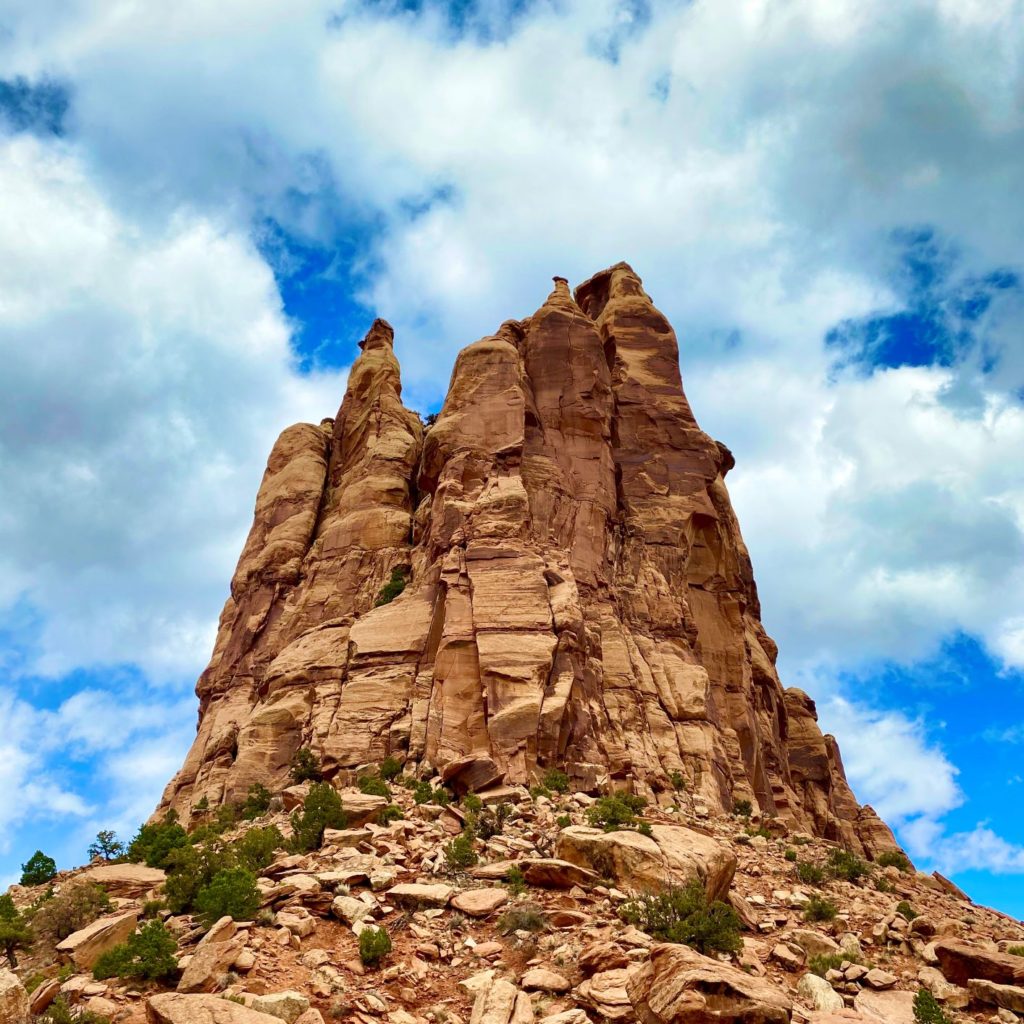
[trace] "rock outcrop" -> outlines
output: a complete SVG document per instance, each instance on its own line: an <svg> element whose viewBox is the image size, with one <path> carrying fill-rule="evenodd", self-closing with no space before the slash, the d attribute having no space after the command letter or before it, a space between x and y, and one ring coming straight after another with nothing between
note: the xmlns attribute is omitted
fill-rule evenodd
<svg viewBox="0 0 1024 1024"><path fill-rule="evenodd" d="M444 407L429 429L404 405L390 327L378 319L362 343L337 418L288 428L275 445L259 492L253 525L231 584L211 662L199 680L200 716L197 740L161 803L188 818L197 801L236 801L256 780L280 789L295 750L308 745L318 754L328 776L391 756L465 780L526 782L557 766L584 790L625 785L664 803L677 799L673 782L714 812L748 799L759 813L870 854L896 846L887 828L852 796L835 743L818 728L813 702L799 690L784 690L775 667L777 649L763 628L751 565L724 482L733 456L699 428L682 389L676 336L627 264L617 264L571 291L562 278L538 311L465 348L457 358ZM407 584L397 600L377 606L378 595L391 578Z"/></svg>

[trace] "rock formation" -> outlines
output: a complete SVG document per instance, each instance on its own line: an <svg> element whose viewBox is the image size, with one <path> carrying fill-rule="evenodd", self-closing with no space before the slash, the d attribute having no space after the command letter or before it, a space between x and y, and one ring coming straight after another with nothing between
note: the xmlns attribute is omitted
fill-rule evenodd
<svg viewBox="0 0 1024 1024"><path fill-rule="evenodd" d="M230 587L211 663L199 680L200 716L196 742L161 803L189 817L196 802L239 800L255 780L280 788L295 750L309 745L330 776L391 755L454 780L529 782L552 766L565 770L582 790L625 786L667 803L681 780L688 797L716 812L748 799L756 812L870 854L896 846L889 830L850 793L834 739L821 733L810 697L781 685L775 666L777 649L762 627L751 563L723 480L734 462L728 449L701 431L683 393L675 334L627 264L617 264L571 291L561 277L539 311L465 348L457 358L444 406L429 429L403 404L390 326L378 319L363 342L336 419L285 429L270 455L250 533ZM408 581L398 599L377 606L378 595L394 573Z"/></svg>

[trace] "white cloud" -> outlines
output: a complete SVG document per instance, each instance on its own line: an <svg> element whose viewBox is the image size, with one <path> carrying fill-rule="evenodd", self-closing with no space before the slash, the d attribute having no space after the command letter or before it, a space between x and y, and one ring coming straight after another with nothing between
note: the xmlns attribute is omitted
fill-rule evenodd
<svg viewBox="0 0 1024 1024"><path fill-rule="evenodd" d="M276 434L291 422L332 414L343 390L344 374L301 377L292 364L288 330L271 272L245 237L207 217L181 211L153 231L117 216L71 151L24 137L0 143L0 348L4 364L4 401L0 407L0 486L5 497L0 529L0 605L27 601L42 618L26 668L54 676L90 664L135 663L157 677L193 674L209 654L214 622L242 541L265 459Z"/></svg>

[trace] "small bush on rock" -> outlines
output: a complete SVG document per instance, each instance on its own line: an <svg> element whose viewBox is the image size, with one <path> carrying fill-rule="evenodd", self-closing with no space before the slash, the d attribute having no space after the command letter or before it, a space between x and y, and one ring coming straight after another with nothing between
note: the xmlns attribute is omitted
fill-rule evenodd
<svg viewBox="0 0 1024 1024"><path fill-rule="evenodd" d="M861 963L861 959L858 955L845 952L822 954L811 957L808 962L808 968L810 972L820 977L824 977L829 970L838 970L844 962L857 964Z"/></svg>
<svg viewBox="0 0 1024 1024"><path fill-rule="evenodd" d="M378 811L377 820L380 825L385 826L394 821L401 820L404 816L402 809L398 805L390 804Z"/></svg>
<svg viewBox="0 0 1024 1024"><path fill-rule="evenodd" d="M32 935L28 922L17 909L10 894L0 895L0 952L5 953L12 968L16 968L18 964L17 951L29 949L32 941Z"/></svg>
<svg viewBox="0 0 1024 1024"><path fill-rule="evenodd" d="M566 773L556 769L551 769L545 775L542 780L542 785L549 790L562 794L569 793L570 781Z"/></svg>
<svg viewBox="0 0 1024 1024"><path fill-rule="evenodd" d="M507 870L504 880L510 891L515 896L521 896L527 890L527 883L524 875L521 869L514 865Z"/></svg>
<svg viewBox="0 0 1024 1024"><path fill-rule="evenodd" d="M796 873L800 882L810 885L819 885L823 883L825 879L825 873L822 868L809 862L802 862L798 861L796 864Z"/></svg>
<svg viewBox="0 0 1024 1024"><path fill-rule="evenodd" d="M272 795L266 787L259 783L255 783L249 788L247 796L240 810L241 817L246 820L251 821L267 813L270 807Z"/></svg>
<svg viewBox="0 0 1024 1024"><path fill-rule="evenodd" d="M297 810L293 813L291 821L294 834L291 845L295 852L309 852L322 846L325 829L343 829L347 827L348 820L339 795L332 786L326 783L315 783L306 798L301 812Z"/></svg>
<svg viewBox="0 0 1024 1024"><path fill-rule="evenodd" d="M473 845L473 834L464 832L451 841L445 848L445 855L448 866L453 870L462 870L476 865L479 859Z"/></svg>
<svg viewBox="0 0 1024 1024"><path fill-rule="evenodd" d="M503 935L508 935L518 931L536 932L546 930L548 926L548 920L541 907L531 903L524 903L508 910L500 916L497 922L497 929Z"/></svg>
<svg viewBox="0 0 1024 1024"><path fill-rule="evenodd" d="M403 768L402 763L396 758L389 755L380 765L378 774L386 781L393 781L401 775Z"/></svg>
<svg viewBox="0 0 1024 1024"><path fill-rule="evenodd" d="M211 926L222 917L228 916L235 920L251 920L260 907L261 895L256 883L256 876L245 868L235 867L219 871L209 883L199 891L194 904L205 925Z"/></svg>
<svg viewBox="0 0 1024 1024"><path fill-rule="evenodd" d="M125 855L125 845L117 839L116 832L109 830L101 830L97 835L95 840L89 847L87 853L90 860L99 858L108 862L117 860Z"/></svg>
<svg viewBox="0 0 1024 1024"><path fill-rule="evenodd" d="M803 919L807 922L814 922L831 921L836 917L838 910L834 903L814 893L803 906Z"/></svg>
<svg viewBox="0 0 1024 1024"><path fill-rule="evenodd" d="M162 823L146 824L142 825L128 847L127 856L131 862L143 862L149 867L166 868L171 851L188 845L189 839L187 832L178 822L176 813L172 811L167 814Z"/></svg>
<svg viewBox="0 0 1024 1024"><path fill-rule="evenodd" d="M931 992L926 989L920 989L913 1000L913 1008L914 1018L917 1024L952 1024L951 1020L945 1013L940 1005Z"/></svg>
<svg viewBox="0 0 1024 1024"><path fill-rule="evenodd" d="M733 814L740 817L749 818L753 812L752 802L748 799L741 799L734 801Z"/></svg>
<svg viewBox="0 0 1024 1024"><path fill-rule="evenodd" d="M57 873L55 861L38 849L22 867L22 872L20 884L26 886L33 886L47 883L55 877Z"/></svg>
<svg viewBox="0 0 1024 1024"><path fill-rule="evenodd" d="M392 569L390 580L381 588L375 605L379 607L390 603L398 597L404 590L407 584L407 568L403 566L397 566Z"/></svg>
<svg viewBox="0 0 1024 1024"><path fill-rule="evenodd" d="M359 952L362 963L367 966L377 966L381 960L392 951L392 942L386 929L380 926L372 926L364 929L359 936Z"/></svg>
<svg viewBox="0 0 1024 1024"><path fill-rule="evenodd" d="M679 770L673 771L669 777L670 782L674 790L678 792L684 791L686 788L686 782L685 778Z"/></svg>
<svg viewBox="0 0 1024 1024"><path fill-rule="evenodd" d="M719 952L734 952L741 948L740 919L731 907L720 901L708 902L703 886L699 881L694 881L685 886L670 888L662 892L643 895L628 902L620 909L620 917L661 941L685 944L704 954Z"/></svg>
<svg viewBox="0 0 1024 1024"><path fill-rule="evenodd" d="M308 781L315 782L321 782L323 777L319 760L310 748L304 747L297 750L290 763L290 776L295 783L300 783Z"/></svg>
<svg viewBox="0 0 1024 1024"><path fill-rule="evenodd" d="M100 887L86 882L79 882L64 888L62 892L42 902L32 916L31 924L36 935L58 942L91 923L111 909L109 898Z"/></svg>
<svg viewBox="0 0 1024 1024"><path fill-rule="evenodd" d="M870 872L870 866L850 850L834 850L830 852L826 867L827 872L834 878L856 883Z"/></svg>
<svg viewBox="0 0 1024 1024"><path fill-rule="evenodd" d="M918 915L909 902L905 900L901 900L896 907L896 912L908 921L913 921Z"/></svg>
<svg viewBox="0 0 1024 1024"><path fill-rule="evenodd" d="M357 783L359 790L364 794L385 797L383 798L391 800L391 791L384 779L376 775L363 775L358 778Z"/></svg>
<svg viewBox="0 0 1024 1024"><path fill-rule="evenodd" d="M284 838L276 826L268 826L251 828L232 844L232 851L236 856L240 865L255 873L264 869L273 861L275 852L284 847Z"/></svg>
<svg viewBox="0 0 1024 1024"><path fill-rule="evenodd" d="M903 872L909 871L911 866L909 860L902 852L896 851L885 851L877 858L876 862L881 868L892 866Z"/></svg>
<svg viewBox="0 0 1024 1024"><path fill-rule="evenodd" d="M176 941L161 921L150 921L124 943L102 954L93 966L94 977L99 980L115 977L148 981L163 981L177 974Z"/></svg>
<svg viewBox="0 0 1024 1024"><path fill-rule="evenodd" d="M607 832L634 827L637 823L637 815L646 805L646 801L639 796L622 793L616 793L598 798L586 812L591 827L600 828Z"/></svg>
<svg viewBox="0 0 1024 1024"><path fill-rule="evenodd" d="M81 1007L74 1007L69 1004L66 997L59 994L54 1001L38 1019L41 1024L111 1024L110 1018Z"/></svg>

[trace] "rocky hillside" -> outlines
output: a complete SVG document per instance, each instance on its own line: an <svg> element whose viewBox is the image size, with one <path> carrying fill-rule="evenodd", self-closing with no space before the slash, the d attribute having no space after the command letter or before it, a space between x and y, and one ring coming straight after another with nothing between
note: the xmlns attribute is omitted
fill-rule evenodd
<svg viewBox="0 0 1024 1024"><path fill-rule="evenodd" d="M738 801L793 828L836 841L871 858L897 845L871 808L858 806L847 784L836 743L818 729L814 704L803 691L783 688L775 669L776 647L763 628L751 565L724 481L734 462L728 449L700 430L682 390L676 336L627 264L617 264L571 291L562 278L537 312L465 348L456 361L444 407L429 426L403 405L390 325L377 320L363 341L336 419L289 427L274 446L256 504L255 519L230 587L211 663L199 680L200 718L196 742L161 804L192 821L197 804L239 801L255 781L280 788L295 750L311 747L328 774L395 755L413 771L438 772L454 785L529 784L554 767L565 771L578 789L593 793L624 786L655 803L670 804L678 781L711 811L729 812Z"/></svg>
<svg viewBox="0 0 1024 1024"><path fill-rule="evenodd" d="M17 975L0 967L0 1022L62 1024L323 1024L338 1020L372 1024L722 1024L805 1024L1015 1021L1024 1001L1024 926L970 901L942 877L917 873L897 854L872 867L846 848L752 814L715 815L682 789L670 805L642 808L639 801L572 792L557 772L548 776L549 789L510 787L450 804L438 778L407 787L368 771L354 787L300 784L271 797L257 789L245 822L208 810L189 838L172 822L147 826L130 849L166 867L101 862L34 888L14 887L11 904L30 919L35 943L17 952Z"/></svg>

